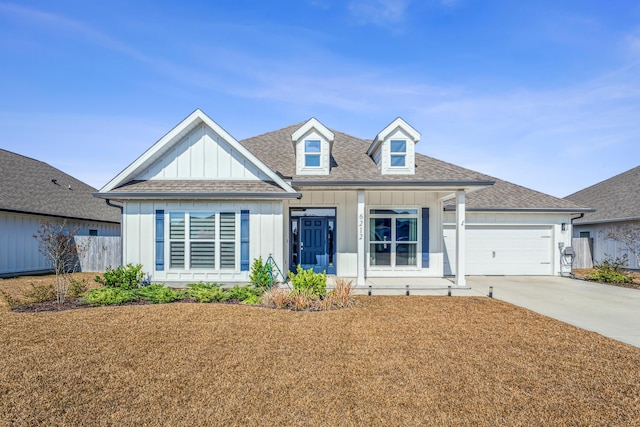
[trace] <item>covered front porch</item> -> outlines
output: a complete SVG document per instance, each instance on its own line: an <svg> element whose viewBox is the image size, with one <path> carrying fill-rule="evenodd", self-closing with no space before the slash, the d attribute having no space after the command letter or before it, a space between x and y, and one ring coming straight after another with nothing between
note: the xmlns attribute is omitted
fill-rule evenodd
<svg viewBox="0 0 640 427"><path fill-rule="evenodd" d="M305 269L312 268L318 272L325 271L330 275L352 279L359 289L378 288L405 288L407 284L414 289L446 289L453 283L442 278L444 274L443 217L443 201L455 196L457 241L456 267L453 286L465 288L464 252L465 196L470 189L464 186L453 188L440 185L393 187L386 185L367 190L348 188L316 188L312 190L302 189L303 197L299 200L290 200L286 202L284 211L290 232L285 236L285 270L294 270L299 264Z"/></svg>

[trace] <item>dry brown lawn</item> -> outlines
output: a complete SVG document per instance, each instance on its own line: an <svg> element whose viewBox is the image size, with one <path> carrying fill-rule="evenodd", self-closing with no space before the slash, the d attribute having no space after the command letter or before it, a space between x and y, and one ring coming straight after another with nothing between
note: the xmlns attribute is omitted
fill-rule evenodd
<svg viewBox="0 0 640 427"><path fill-rule="evenodd" d="M46 313L0 312L0 425L482 425L640 425L640 349L568 325L511 305L487 298L413 297L359 297L355 308L328 312L291 312L237 305L209 304L175 304L94 308Z"/></svg>

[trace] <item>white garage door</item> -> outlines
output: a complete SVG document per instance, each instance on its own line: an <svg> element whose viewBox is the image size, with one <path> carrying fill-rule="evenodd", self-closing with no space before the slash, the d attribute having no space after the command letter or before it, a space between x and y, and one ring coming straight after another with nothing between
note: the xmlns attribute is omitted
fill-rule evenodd
<svg viewBox="0 0 640 427"><path fill-rule="evenodd" d="M466 256L467 262L467 275L552 275L552 231L550 226L468 226L466 230L467 250ZM446 276L455 273L455 228L445 226L444 232L445 254L444 267Z"/></svg>

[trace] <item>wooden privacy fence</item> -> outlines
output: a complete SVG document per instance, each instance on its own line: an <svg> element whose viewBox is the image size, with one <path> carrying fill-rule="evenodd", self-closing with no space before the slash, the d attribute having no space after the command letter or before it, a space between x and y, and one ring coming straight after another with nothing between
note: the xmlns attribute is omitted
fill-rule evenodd
<svg viewBox="0 0 640 427"><path fill-rule="evenodd" d="M76 236L74 237L78 250L78 255L81 272L104 272L107 266L115 267L121 265L122 258L122 241L120 236Z"/></svg>
<svg viewBox="0 0 640 427"><path fill-rule="evenodd" d="M573 269L585 269L593 267L593 238L581 237L583 238L572 238L572 245L574 249L575 254L573 262Z"/></svg>

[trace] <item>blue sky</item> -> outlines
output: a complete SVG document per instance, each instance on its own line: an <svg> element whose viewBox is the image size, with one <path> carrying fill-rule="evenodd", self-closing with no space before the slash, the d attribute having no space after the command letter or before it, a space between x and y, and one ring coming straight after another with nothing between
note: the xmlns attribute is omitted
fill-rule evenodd
<svg viewBox="0 0 640 427"><path fill-rule="evenodd" d="M99 188L196 108L200 108L239 140L316 117L327 126L362 138L371 138L399 115L423 134L417 151L560 197L634 167L640 157L640 1L606 1L352 0L242 1L38 1L0 2L0 147L42 160Z"/></svg>

